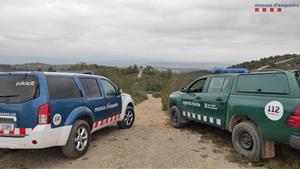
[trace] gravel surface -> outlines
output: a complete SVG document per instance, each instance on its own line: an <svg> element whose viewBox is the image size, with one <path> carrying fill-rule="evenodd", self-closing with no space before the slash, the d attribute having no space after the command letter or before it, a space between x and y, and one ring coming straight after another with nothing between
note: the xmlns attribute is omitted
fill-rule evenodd
<svg viewBox="0 0 300 169"><path fill-rule="evenodd" d="M229 162L225 157L229 152L229 148L217 146L209 140L201 137L201 134L195 133L188 129L175 129L169 126L167 113L161 111L161 104L160 99L149 96L149 100L143 102L135 107L136 115L135 125L130 129L124 130L118 129L115 124L97 132L92 135L92 141L89 150L85 156L75 160L65 158L60 152L60 148L51 148L40 150L7 150L0 153L0 164L1 168L201 168L205 169L214 168L230 169L241 168L252 168L251 166L247 166L236 163Z"/></svg>

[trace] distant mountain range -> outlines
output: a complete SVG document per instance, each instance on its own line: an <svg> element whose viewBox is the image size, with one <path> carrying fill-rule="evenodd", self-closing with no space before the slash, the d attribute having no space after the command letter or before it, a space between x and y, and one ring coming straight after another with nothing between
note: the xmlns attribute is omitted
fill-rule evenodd
<svg viewBox="0 0 300 169"><path fill-rule="evenodd" d="M165 62L160 63L156 62L157 63L153 62L154 63L145 63L137 66L143 66L143 67L147 66L151 66L156 68L160 70L165 70L170 69L174 71L181 72L187 72L201 70L206 70L216 66L225 67L230 66L230 64L214 63L181 63L169 62L171 63ZM65 64L59 65L40 63L27 63L25 64L0 64L0 71L22 71L26 70L31 71L31 70L35 71L39 70L40 71L54 71L52 70L60 71L64 71L68 69L72 64ZM123 65L105 64L105 66L109 66L126 67L130 65L130 64L127 65ZM78 63L81 64L83 63Z"/></svg>
<svg viewBox="0 0 300 169"><path fill-rule="evenodd" d="M156 68L160 70L165 70L170 69L174 71L181 72L188 72L200 70L206 70L210 69L214 67L220 67L247 68L251 70L270 69L300 69L300 54L286 54L286 55L266 57L258 60L254 60L245 62L238 64L233 65L229 63L221 63L207 62L201 63L179 62L150 62L148 63L146 62L136 65L145 67L146 66L151 66ZM65 71L69 69L72 64L63 64L59 65L53 64L40 63L36 63L14 64L0 64L0 71L22 71L26 70L30 71L34 71L38 70L43 71ZM117 65L116 62L109 62L100 65L110 66L125 67L135 64L133 62L123 62ZM83 64L82 62L77 64Z"/></svg>
<svg viewBox="0 0 300 169"><path fill-rule="evenodd" d="M251 70L255 70L274 69L283 69L287 70L300 69L300 54L288 54L284 55L272 56L270 57L262 58L258 60L254 60L246 62L245 62L231 66L231 67L238 68L242 67L247 68Z"/></svg>

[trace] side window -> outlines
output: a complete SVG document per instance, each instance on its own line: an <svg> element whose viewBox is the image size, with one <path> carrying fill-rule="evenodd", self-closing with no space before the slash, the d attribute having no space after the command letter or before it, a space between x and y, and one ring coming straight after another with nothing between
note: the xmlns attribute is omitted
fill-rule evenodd
<svg viewBox="0 0 300 169"><path fill-rule="evenodd" d="M206 79L201 79L197 81L189 87L188 91L192 93L202 93L203 91L204 86L207 79L205 78Z"/></svg>
<svg viewBox="0 0 300 169"><path fill-rule="evenodd" d="M226 90L228 86L230 78L229 77L225 77L224 83L223 84L222 91Z"/></svg>
<svg viewBox="0 0 300 169"><path fill-rule="evenodd" d="M227 85L228 81L227 80L226 84L224 83L225 79L224 77L213 77L210 82L208 89L208 93L218 93L222 91L222 89L226 87L227 86L222 85L224 84Z"/></svg>
<svg viewBox="0 0 300 169"><path fill-rule="evenodd" d="M81 97L80 91L79 90L73 78L73 77L54 76L48 76L47 79L48 86L49 96L51 100L55 99L59 99L76 98Z"/></svg>
<svg viewBox="0 0 300 169"><path fill-rule="evenodd" d="M274 94L288 94L290 90L289 87L288 79L284 73L265 73L263 74L251 74L239 75L236 88L238 92L245 93L255 93Z"/></svg>
<svg viewBox="0 0 300 169"><path fill-rule="evenodd" d="M97 80L93 78L80 78L80 81L88 98L93 98L102 96L101 95L101 94Z"/></svg>
<svg viewBox="0 0 300 169"><path fill-rule="evenodd" d="M107 96L115 96L117 95L117 91L115 87L112 83L107 80L103 79L101 79L101 82L103 86L104 91Z"/></svg>

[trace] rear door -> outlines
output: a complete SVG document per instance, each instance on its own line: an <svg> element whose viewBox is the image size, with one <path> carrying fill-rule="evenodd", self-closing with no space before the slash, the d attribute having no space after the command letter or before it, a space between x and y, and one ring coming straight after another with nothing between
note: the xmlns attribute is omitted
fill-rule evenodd
<svg viewBox="0 0 300 169"><path fill-rule="evenodd" d="M52 123L52 127L57 127L62 126L69 115L74 109L78 107L83 105L83 98L73 76L66 76L48 75L47 78L48 91L49 95L49 99L51 115L51 120L55 116L61 116L60 120L57 124L53 124L53 121Z"/></svg>
<svg viewBox="0 0 300 169"><path fill-rule="evenodd" d="M208 124L220 127L223 127L225 123L226 104L229 94L229 87L230 77L228 76L214 76L209 79L209 84L207 90L207 92L203 93L202 97L203 107L203 114L208 117L206 122L208 123Z"/></svg>
<svg viewBox="0 0 300 169"><path fill-rule="evenodd" d="M121 96L118 91L118 88L110 81L106 79L100 79L101 85L103 89L105 96L105 97L108 101L106 107L106 117L109 117L120 114L121 113L122 105L122 100Z"/></svg>
<svg viewBox="0 0 300 169"><path fill-rule="evenodd" d="M96 78L80 78L80 81L84 91L85 99L86 97L86 102L89 108L93 111L96 121L101 121L99 120L105 119L106 113L106 106L108 102L108 101L101 92L98 81Z"/></svg>

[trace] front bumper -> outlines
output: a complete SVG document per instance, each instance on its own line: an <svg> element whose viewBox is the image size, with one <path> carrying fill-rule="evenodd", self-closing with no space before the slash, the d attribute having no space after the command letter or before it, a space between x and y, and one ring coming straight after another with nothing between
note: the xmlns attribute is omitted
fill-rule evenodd
<svg viewBox="0 0 300 169"><path fill-rule="evenodd" d="M50 147L57 146L62 146L66 144L70 131L72 127L71 125L62 127L55 128L51 128L51 125L37 125L33 130L27 133L26 134L26 135L21 137L3 136L0 137L0 148L17 149L37 149ZM37 144L33 144L33 140L35 140Z"/></svg>
<svg viewBox="0 0 300 169"><path fill-rule="evenodd" d="M296 133L292 135L291 134L289 141L289 145L294 148L300 150L300 133Z"/></svg>

